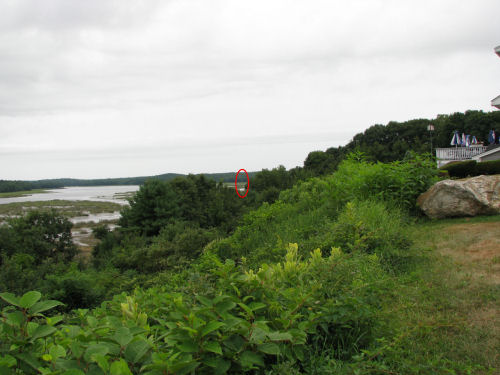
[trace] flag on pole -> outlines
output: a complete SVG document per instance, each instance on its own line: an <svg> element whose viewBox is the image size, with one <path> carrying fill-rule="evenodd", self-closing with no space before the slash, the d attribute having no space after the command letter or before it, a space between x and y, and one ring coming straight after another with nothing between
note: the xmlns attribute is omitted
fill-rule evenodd
<svg viewBox="0 0 500 375"><path fill-rule="evenodd" d="M496 135L494 130L492 129L489 134L488 141L491 145L492 144L496 143Z"/></svg>

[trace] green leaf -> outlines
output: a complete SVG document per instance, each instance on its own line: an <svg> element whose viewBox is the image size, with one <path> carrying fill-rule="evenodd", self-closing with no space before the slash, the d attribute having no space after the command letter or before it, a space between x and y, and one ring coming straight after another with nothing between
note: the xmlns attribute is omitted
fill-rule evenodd
<svg viewBox="0 0 500 375"><path fill-rule="evenodd" d="M258 354L250 351L246 351L241 354L240 361L239 361L243 368L250 369L256 368L255 367L255 365L260 366L264 366L264 362L261 355Z"/></svg>
<svg viewBox="0 0 500 375"><path fill-rule="evenodd" d="M224 358L218 357L211 357L213 358L208 358L204 360L204 364L208 366L214 368L211 370L214 375L222 375L224 374L228 371L231 366L231 362L223 359Z"/></svg>
<svg viewBox="0 0 500 375"><path fill-rule="evenodd" d="M112 337L112 339L118 343L121 347L123 347L127 346L133 338L133 336L130 332L130 330L126 327L122 327L118 329L117 329L115 333Z"/></svg>
<svg viewBox="0 0 500 375"><path fill-rule="evenodd" d="M84 357L85 361L90 362L93 354L98 354L105 356L104 355L108 354L109 350L107 346L103 344L94 344L89 346L85 352Z"/></svg>
<svg viewBox="0 0 500 375"><path fill-rule="evenodd" d="M31 314L35 314L43 312L51 309L57 306L64 305L64 304L58 301L54 300L48 300L44 301L40 301L36 303L29 309L29 313Z"/></svg>
<svg viewBox="0 0 500 375"><path fill-rule="evenodd" d="M7 324L12 325L19 327L25 322L25 317L21 311L14 311L14 312L6 314L7 322Z"/></svg>
<svg viewBox="0 0 500 375"><path fill-rule="evenodd" d="M14 295L14 294L5 292L7 293L0 293L0 298L1 298L6 302L12 305L19 307L21 307L20 304L19 298Z"/></svg>
<svg viewBox="0 0 500 375"><path fill-rule="evenodd" d="M19 302L20 307L28 309L29 308L33 306L41 297L41 293L37 291L29 291L22 296Z"/></svg>
<svg viewBox="0 0 500 375"><path fill-rule="evenodd" d="M55 326L56 325L60 322L64 320L64 317L62 316L56 316L52 317L46 317L47 324L51 326Z"/></svg>
<svg viewBox="0 0 500 375"><path fill-rule="evenodd" d="M54 359L61 358L66 356L66 350L60 345L55 345L50 348L49 353L53 358Z"/></svg>
<svg viewBox="0 0 500 375"><path fill-rule="evenodd" d="M106 357L106 356L97 353L92 355L91 354L91 359L98 364L99 367L105 372L107 372L109 369L109 365L108 360Z"/></svg>
<svg viewBox="0 0 500 375"><path fill-rule="evenodd" d="M190 362L185 362L176 364L170 367L170 373L178 375L182 375L193 372L200 364L200 362L192 361Z"/></svg>
<svg viewBox="0 0 500 375"><path fill-rule="evenodd" d="M276 341L289 341L293 339L292 335L290 333L286 332L279 332L277 331L268 333L269 340Z"/></svg>
<svg viewBox="0 0 500 375"><path fill-rule="evenodd" d="M84 349L80 344L78 341L72 341L70 345L70 347L73 357L78 359L81 358L84 353Z"/></svg>
<svg viewBox="0 0 500 375"><path fill-rule="evenodd" d="M61 375L85 375L85 374L82 370L76 369L70 369L66 371Z"/></svg>
<svg viewBox="0 0 500 375"><path fill-rule="evenodd" d="M96 318L92 316L87 316L87 322L89 326L89 327L93 328L97 327L98 322Z"/></svg>
<svg viewBox="0 0 500 375"><path fill-rule="evenodd" d="M16 366L17 362L15 358L7 354L4 356L0 356L0 366L11 367L12 367Z"/></svg>
<svg viewBox="0 0 500 375"><path fill-rule="evenodd" d="M50 335L57 331L57 329L53 327L45 325L44 325L37 327L33 334L31 338L33 341L37 339L45 337Z"/></svg>
<svg viewBox="0 0 500 375"><path fill-rule="evenodd" d="M242 349L245 344L245 341L240 336L236 335L233 335L227 339L223 342L224 345L234 352L238 352Z"/></svg>
<svg viewBox="0 0 500 375"><path fill-rule="evenodd" d="M20 360L32 367L32 368L37 369L42 366L39 361L35 358L29 353L20 353L15 356Z"/></svg>
<svg viewBox="0 0 500 375"><path fill-rule="evenodd" d="M207 342L202 345L203 349L207 351L212 352L217 354L222 355L222 349L219 343L215 341L210 341L212 342Z"/></svg>
<svg viewBox="0 0 500 375"><path fill-rule="evenodd" d="M120 361L116 361L111 364L110 369L110 375L133 375L128 366L126 362L122 359L118 360Z"/></svg>
<svg viewBox="0 0 500 375"><path fill-rule="evenodd" d="M304 354L304 350L303 346L293 346L293 351L295 354L295 355L299 361L303 361L305 356Z"/></svg>
<svg viewBox="0 0 500 375"><path fill-rule="evenodd" d="M247 313L249 317L254 317L253 311L245 304L243 303L238 303L239 306Z"/></svg>
<svg viewBox="0 0 500 375"><path fill-rule="evenodd" d="M229 361L224 360L220 359L218 366L214 370L214 375L222 375L227 373L231 366L231 362Z"/></svg>
<svg viewBox="0 0 500 375"><path fill-rule="evenodd" d="M197 343L191 340L187 341L185 341L177 345L178 349L182 352L187 353L194 353L198 351L199 350L198 345Z"/></svg>
<svg viewBox="0 0 500 375"><path fill-rule="evenodd" d="M264 308L268 306L264 303L260 302L253 302L248 305L249 307L252 311L256 311Z"/></svg>
<svg viewBox="0 0 500 375"><path fill-rule="evenodd" d="M228 299L225 300L220 302L215 305L215 309L218 314L222 314L232 309L236 306L236 303Z"/></svg>
<svg viewBox="0 0 500 375"><path fill-rule="evenodd" d="M258 346L258 350L264 353L274 355L278 355L280 352L279 347L277 344L273 343L265 343Z"/></svg>
<svg viewBox="0 0 500 375"><path fill-rule="evenodd" d="M212 307L213 305L213 304L212 300L203 296L199 295L195 297L197 298L196 299L201 302L201 303L207 307Z"/></svg>
<svg viewBox="0 0 500 375"><path fill-rule="evenodd" d="M201 337L203 337L212 332L218 329L223 326L224 326L224 323L216 321L210 321L201 331Z"/></svg>
<svg viewBox="0 0 500 375"><path fill-rule="evenodd" d="M150 348L150 343L144 339L140 339L132 342L126 347L124 354L126 360L135 363L139 362L141 358L145 355Z"/></svg>

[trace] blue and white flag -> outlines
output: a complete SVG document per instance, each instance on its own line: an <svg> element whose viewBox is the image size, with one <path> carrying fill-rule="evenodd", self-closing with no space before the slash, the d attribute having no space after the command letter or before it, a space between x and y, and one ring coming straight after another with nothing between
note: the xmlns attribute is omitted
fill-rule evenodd
<svg viewBox="0 0 500 375"><path fill-rule="evenodd" d="M466 135L466 139L465 144L466 147L469 147L471 143L470 136L471 135Z"/></svg>
<svg viewBox="0 0 500 375"><path fill-rule="evenodd" d="M477 138L474 136L472 138L471 144L474 144L472 145L478 144Z"/></svg>
<svg viewBox="0 0 500 375"><path fill-rule="evenodd" d="M488 136L488 141L491 145L492 144L496 143L496 135L494 130L490 130L489 137Z"/></svg>
<svg viewBox="0 0 500 375"><path fill-rule="evenodd" d="M461 144L460 141L460 136L458 135L458 131L455 131L452 139L450 143L450 145L455 146L457 146Z"/></svg>
<svg viewBox="0 0 500 375"><path fill-rule="evenodd" d="M461 142L461 146L464 147L466 146L466 137L465 133L462 133Z"/></svg>

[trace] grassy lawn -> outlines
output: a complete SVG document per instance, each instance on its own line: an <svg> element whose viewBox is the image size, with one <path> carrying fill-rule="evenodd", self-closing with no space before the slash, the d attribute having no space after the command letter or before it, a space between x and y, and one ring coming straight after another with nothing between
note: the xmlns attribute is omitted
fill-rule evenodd
<svg viewBox="0 0 500 375"><path fill-rule="evenodd" d="M428 374L500 374L500 215L477 218L420 222L414 227L415 248L422 256L416 263L415 269L403 278L403 283L395 286L388 297L384 310L389 316L395 339L387 343L384 349L385 358L394 365L385 373Z"/></svg>
<svg viewBox="0 0 500 375"><path fill-rule="evenodd" d="M48 190L42 189L34 189L32 190L26 191L8 192L4 192L0 193L0 198L6 198L19 197L36 194L44 193L48 192Z"/></svg>
<svg viewBox="0 0 500 375"><path fill-rule="evenodd" d="M123 207L119 204L110 202L84 201L51 200L51 201L19 202L4 204L0 204L0 215L5 215L9 216L14 215L21 215L28 210L46 210L55 209L62 214L67 217L85 216L89 214L94 214L119 211Z"/></svg>

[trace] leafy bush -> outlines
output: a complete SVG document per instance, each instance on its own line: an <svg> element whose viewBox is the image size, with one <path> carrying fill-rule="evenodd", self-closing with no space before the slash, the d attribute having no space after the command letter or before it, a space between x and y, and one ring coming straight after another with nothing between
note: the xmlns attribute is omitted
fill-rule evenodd
<svg viewBox="0 0 500 375"><path fill-rule="evenodd" d="M31 211L24 217L8 219L7 226L0 227L0 254L4 256L10 256L17 253L22 253L31 255L36 263L39 264L49 258L53 261L69 261L76 255L77 250L72 241L71 231L72 223L53 209L51 212Z"/></svg>
<svg viewBox="0 0 500 375"><path fill-rule="evenodd" d="M481 162L476 164L475 171L476 175L489 175L500 174L500 160L495 160L493 161L487 161Z"/></svg>
<svg viewBox="0 0 500 375"><path fill-rule="evenodd" d="M450 177L461 178L472 177L482 175L487 175L500 174L500 160L480 162L479 163L474 160L469 160L465 161L459 162L454 162L447 164L440 169L446 171Z"/></svg>
<svg viewBox="0 0 500 375"><path fill-rule="evenodd" d="M87 310L76 310L71 317L56 316L48 317L42 314L59 305L58 301L40 301L40 292L28 292L21 297L1 292L0 297L9 305L2 310L0 322L0 373L20 372L27 374L149 374L187 374L195 371L200 374L215 374L264 373L265 368L285 360L300 366L308 359L308 346L328 345L335 358L348 358L372 342L377 310L376 297L383 275L376 256L345 254L336 249L325 259L317 249L306 261L299 258L297 245L291 243L284 262L243 273L230 260L224 264L216 261L211 270L217 290L214 294L187 295L162 291L158 289L139 290L132 296L121 295L91 312Z"/></svg>
<svg viewBox="0 0 500 375"><path fill-rule="evenodd" d="M201 254L203 247L218 236L217 230L209 229L205 229L197 227L191 223L181 222L166 225L161 231L159 235L155 237L150 244L145 245L132 248L118 249L113 253L112 264L117 267L123 269L133 269L143 272L151 273L178 267L184 267Z"/></svg>
<svg viewBox="0 0 500 375"><path fill-rule="evenodd" d="M159 234L162 228L177 221L184 221L191 222L203 228L210 228L217 227L226 232L234 228L243 208L243 201L236 196L233 190L206 178L202 175L198 176L190 175L186 177L180 177L167 182L163 182L156 180L148 180L139 190L130 201L130 206L123 209L120 224L126 231L136 232L146 236L154 236Z"/></svg>
<svg viewBox="0 0 500 375"><path fill-rule="evenodd" d="M437 171L433 162L418 156L403 162L387 164L379 163L375 164L364 161L362 155L353 154L341 163L337 171L333 175L322 178L313 178L295 185L292 189L284 191L280 194L280 200L271 205L266 204L244 216L241 223L232 235L209 246L221 259L244 259L251 266L256 266L262 262L274 262L285 254L287 243L298 242L302 245L303 255L317 248L326 252L338 243L345 246L348 242L342 242L332 231L338 216L349 201L380 201L382 205L358 204L360 212L369 223L371 232L377 234L370 237L372 242L380 237L385 225L394 227L390 232L394 238L400 235L405 238L402 220L403 215L397 211L415 211L416 197L437 180ZM396 251L403 251L409 246L402 241L393 243ZM386 244L383 252L388 261L390 247ZM386 243L390 243L393 239L387 239ZM395 208L390 211L387 206ZM377 222L377 218L384 222Z"/></svg>
<svg viewBox="0 0 500 375"><path fill-rule="evenodd" d="M449 163L442 167L441 166L441 170L446 170L450 177L463 178L470 176L476 176L476 164L477 164L475 160L468 160L466 161Z"/></svg>
<svg viewBox="0 0 500 375"><path fill-rule="evenodd" d="M332 231L333 245L341 248L345 251L353 252L360 251L369 254L377 254L383 262L395 266L405 258L409 256L409 249L411 242L409 238L409 229L406 223L406 219L402 213L396 210L389 210L384 203L371 201L354 201L347 204L335 223Z"/></svg>
<svg viewBox="0 0 500 375"><path fill-rule="evenodd" d="M349 201L356 200L363 200L375 198L380 199L411 212L416 212L416 198L438 180L438 172L432 159L425 158L414 154L406 160L386 164L382 163L372 163L365 161L363 153L351 153L339 166L335 173L322 179L312 179L306 182L298 184L291 189L282 193L279 199L285 202L296 202L305 205L316 205L327 204L332 210L337 210Z"/></svg>

